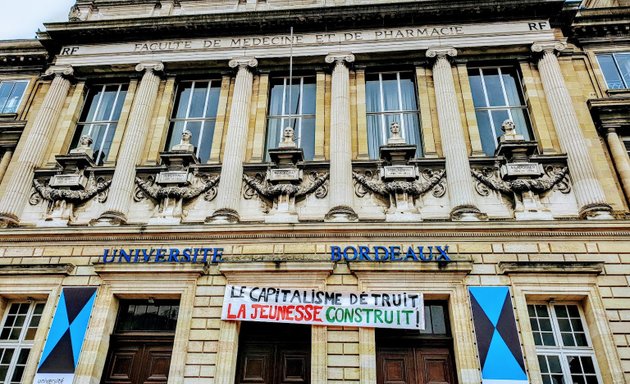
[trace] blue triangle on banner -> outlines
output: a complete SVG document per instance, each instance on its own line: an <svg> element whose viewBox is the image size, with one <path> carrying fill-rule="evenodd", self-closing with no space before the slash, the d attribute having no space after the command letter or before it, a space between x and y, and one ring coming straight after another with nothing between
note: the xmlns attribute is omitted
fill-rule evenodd
<svg viewBox="0 0 630 384"><path fill-rule="evenodd" d="M469 287L470 292L475 298L493 325L496 327L505 301L505 299L509 292L507 287Z"/></svg>
<svg viewBox="0 0 630 384"><path fill-rule="evenodd" d="M513 381L527 380L527 376L518 363L502 338L499 333L495 329L489 348L485 364L482 371L482 378L486 380L515 380Z"/></svg>

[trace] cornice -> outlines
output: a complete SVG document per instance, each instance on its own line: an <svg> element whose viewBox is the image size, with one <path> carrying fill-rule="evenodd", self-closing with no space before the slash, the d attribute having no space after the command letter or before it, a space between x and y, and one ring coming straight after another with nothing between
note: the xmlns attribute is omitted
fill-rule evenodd
<svg viewBox="0 0 630 384"><path fill-rule="evenodd" d="M516 20L530 18L553 18L561 12L564 0L483 0L479 1L465 0L444 1L440 0L427 0L401 3L305 8L294 7L287 9L250 12L240 12L136 18L92 21L49 23L45 24L47 32L38 34L42 43L52 48L67 44L71 44L152 39L156 36L163 38L206 36L228 36L237 31L241 33L264 33L285 32L292 26L299 26L300 32L323 31L337 28L341 25L345 28L393 27L418 24L450 22L491 21Z"/></svg>
<svg viewBox="0 0 630 384"><path fill-rule="evenodd" d="M569 221L539 222L506 222L502 221L473 223L455 222L431 222L402 224L394 223L354 223L350 225L318 223L275 225L266 224L206 225L189 225L154 227L141 226L99 227L39 228L13 228L0 231L0 243L8 244L23 243L78 243L148 241L169 242L198 241L231 241L255 242L263 239L289 241L319 240L323 241L330 240L355 238L381 240L425 239L463 240L468 241L472 240L491 241L495 239L509 240L576 239L604 239L619 240L630 236L630 221L599 221L595 223L588 221Z"/></svg>
<svg viewBox="0 0 630 384"><path fill-rule="evenodd" d="M571 35L582 43L620 42L630 40L630 7L613 7L611 8L603 8L583 9L578 12L571 27Z"/></svg>

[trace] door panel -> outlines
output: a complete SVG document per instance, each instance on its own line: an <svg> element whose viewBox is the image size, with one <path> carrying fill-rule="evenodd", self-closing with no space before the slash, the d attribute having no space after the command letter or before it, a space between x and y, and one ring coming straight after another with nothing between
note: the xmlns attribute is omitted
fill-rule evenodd
<svg viewBox="0 0 630 384"><path fill-rule="evenodd" d="M398 348L378 348L377 353L377 384L456 384L451 362L451 355L448 348L425 348L402 347Z"/></svg>
<svg viewBox="0 0 630 384"><path fill-rule="evenodd" d="M310 371L309 366L310 368L309 353L297 350L287 350L279 349L280 359L280 371L279 384L305 384L309 382Z"/></svg>
<svg viewBox="0 0 630 384"><path fill-rule="evenodd" d="M435 350L426 349L416 350L416 354L418 369L423 375L422 384L453 384L453 374L450 362L450 355L448 350L434 349Z"/></svg>
<svg viewBox="0 0 630 384"><path fill-rule="evenodd" d="M378 383L389 384L416 384L416 383L412 351L386 349L381 351L377 356L377 379Z"/></svg>
<svg viewBox="0 0 630 384"><path fill-rule="evenodd" d="M110 343L110 347L101 382L104 384L166 384L168 380L173 342L172 337L160 340L160 337L149 341L142 338L135 338L127 336L122 338L114 335Z"/></svg>
<svg viewBox="0 0 630 384"><path fill-rule="evenodd" d="M237 375L237 383L242 384L270 384L273 382L274 352L274 345L262 345L254 344L245 346L239 355L239 366L242 367L239 371L239 375Z"/></svg>

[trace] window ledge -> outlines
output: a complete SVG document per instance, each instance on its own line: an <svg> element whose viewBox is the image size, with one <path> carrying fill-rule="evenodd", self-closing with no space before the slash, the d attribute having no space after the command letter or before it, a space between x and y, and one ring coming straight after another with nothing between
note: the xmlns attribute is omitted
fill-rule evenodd
<svg viewBox="0 0 630 384"><path fill-rule="evenodd" d="M65 264L34 264L12 265L0 265L0 275L69 275L74 270L75 266L72 264L67 263Z"/></svg>
<svg viewBox="0 0 630 384"><path fill-rule="evenodd" d="M630 96L630 89L626 88L627 89L609 89L605 92L611 97L626 97Z"/></svg>
<svg viewBox="0 0 630 384"><path fill-rule="evenodd" d="M604 263L600 262L575 262L499 262L498 269L501 274L536 273L553 273L576 274L589 274L598 275L603 272Z"/></svg>

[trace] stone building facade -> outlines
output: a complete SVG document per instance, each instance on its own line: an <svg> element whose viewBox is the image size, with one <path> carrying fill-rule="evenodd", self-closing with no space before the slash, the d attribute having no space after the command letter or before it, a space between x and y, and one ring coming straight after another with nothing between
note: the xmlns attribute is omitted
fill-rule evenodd
<svg viewBox="0 0 630 384"><path fill-rule="evenodd" d="M75 383L501 383L630 383L630 230L627 217L630 192L630 98L629 6L623 1L491 1L219 0L77 0L67 22L47 24L37 41L0 42L0 382ZM228 285L350 294L383 292L423 294L423 330L225 320Z"/></svg>

